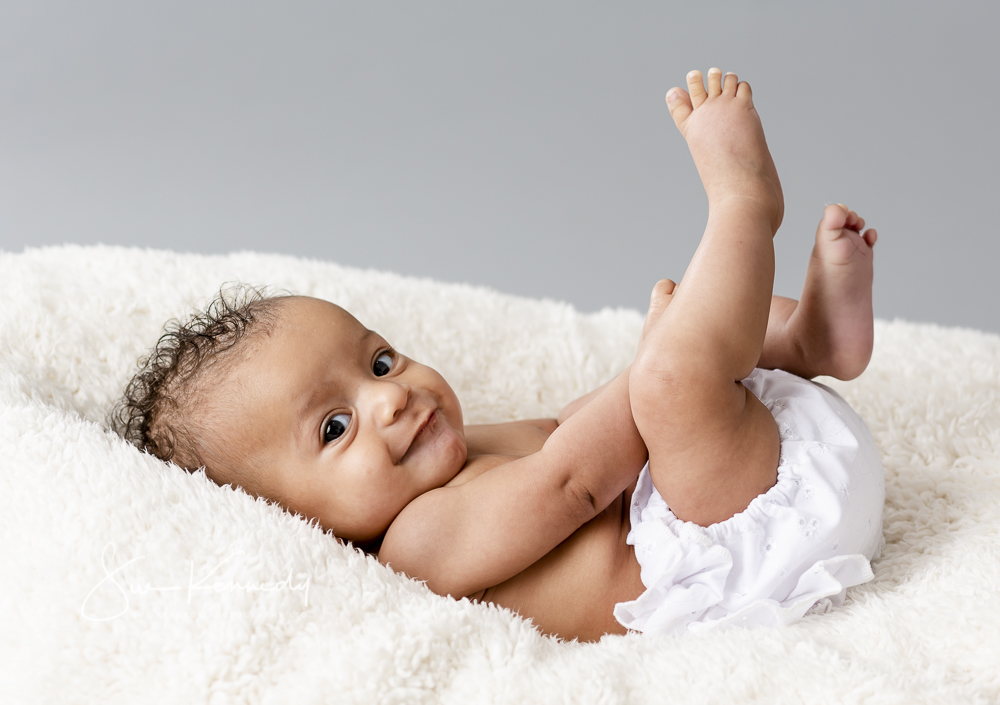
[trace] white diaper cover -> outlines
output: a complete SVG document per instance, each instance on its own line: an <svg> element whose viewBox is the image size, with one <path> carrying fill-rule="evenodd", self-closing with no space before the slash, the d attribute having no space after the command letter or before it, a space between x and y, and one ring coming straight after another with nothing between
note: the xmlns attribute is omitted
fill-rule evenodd
<svg viewBox="0 0 1000 705"><path fill-rule="evenodd" d="M613 614L625 628L645 632L665 633L740 625L773 625L793 623L813 608L817 611L842 604L847 588L872 580L870 561L881 551L884 492L883 468L877 447L865 423L837 393L827 387L784 372L757 369L743 382L772 412L781 435L777 484L751 501L745 510L725 521L705 527L676 518L652 483L647 465L638 478L630 506L631 529L626 541L633 546L646 590L635 600L617 604Z"/></svg>

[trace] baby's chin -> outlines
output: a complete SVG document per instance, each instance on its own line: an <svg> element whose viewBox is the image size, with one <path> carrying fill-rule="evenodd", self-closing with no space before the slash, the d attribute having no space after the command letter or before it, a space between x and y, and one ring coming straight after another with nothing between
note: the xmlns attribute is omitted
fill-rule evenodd
<svg viewBox="0 0 1000 705"><path fill-rule="evenodd" d="M465 465L467 458L467 447L463 425L456 426L454 419L447 418L439 412L434 423L429 425L426 434L414 451L416 456L414 459L423 469L427 483L425 491L443 486L457 475Z"/></svg>
<svg viewBox="0 0 1000 705"><path fill-rule="evenodd" d="M441 445L438 461L440 470L435 477L436 482L433 489L446 485L458 475L465 466L467 459L467 447L463 434L458 434L455 440L449 439L449 443Z"/></svg>

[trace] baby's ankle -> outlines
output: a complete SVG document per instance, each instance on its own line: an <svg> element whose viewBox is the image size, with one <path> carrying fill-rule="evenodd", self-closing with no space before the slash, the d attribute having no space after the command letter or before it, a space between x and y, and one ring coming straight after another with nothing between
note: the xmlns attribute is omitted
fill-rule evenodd
<svg viewBox="0 0 1000 705"><path fill-rule="evenodd" d="M777 231L783 218L783 207L780 199L776 198L774 191L762 183L757 185L744 182L723 186L708 193L709 207L709 217L726 213L735 213L744 219L753 219L767 224L771 231L772 237Z"/></svg>

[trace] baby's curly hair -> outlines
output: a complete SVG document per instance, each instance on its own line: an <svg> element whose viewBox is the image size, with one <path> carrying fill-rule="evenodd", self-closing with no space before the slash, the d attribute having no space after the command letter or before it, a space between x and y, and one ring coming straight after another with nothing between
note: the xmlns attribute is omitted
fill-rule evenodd
<svg viewBox="0 0 1000 705"><path fill-rule="evenodd" d="M173 318L165 324L165 331L149 354L139 362L140 369L126 386L123 397L110 413L110 425L120 436L140 449L192 472L203 467L210 478L222 485L236 480L251 492L259 479L257 469L251 463L235 468L233 458L221 458L211 441L205 439L213 430L209 420L214 404L210 394L211 383L220 379L251 351L251 339L270 333L277 318L277 304L289 295L272 295L264 288L239 284L222 288L206 309L183 322Z"/></svg>

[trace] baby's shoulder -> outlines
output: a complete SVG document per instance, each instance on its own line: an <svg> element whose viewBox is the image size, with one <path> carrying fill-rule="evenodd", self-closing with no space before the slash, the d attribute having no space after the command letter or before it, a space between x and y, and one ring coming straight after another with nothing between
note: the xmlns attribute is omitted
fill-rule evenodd
<svg viewBox="0 0 1000 705"><path fill-rule="evenodd" d="M438 525L442 517L450 516L467 509L470 502L475 503L477 491L467 492L471 488L461 487L482 476L495 468L523 457L518 455L498 453L487 453L469 457L459 472L449 481L440 487L428 490L411 500L396 517L385 535L385 539L391 542L394 537L409 536L423 534L428 528Z"/></svg>
<svg viewBox="0 0 1000 705"><path fill-rule="evenodd" d="M486 477L492 469L523 458L521 456L493 453L470 457L456 476L443 486L424 492L409 502L395 518L382 538L375 555L379 561L412 577L432 583L431 588L440 594L454 594L451 588L440 588L442 577L461 575L476 552L467 551L466 543L485 532L493 537L494 532L483 525L482 516L491 515L490 506L496 502L499 489L512 481L507 478Z"/></svg>

